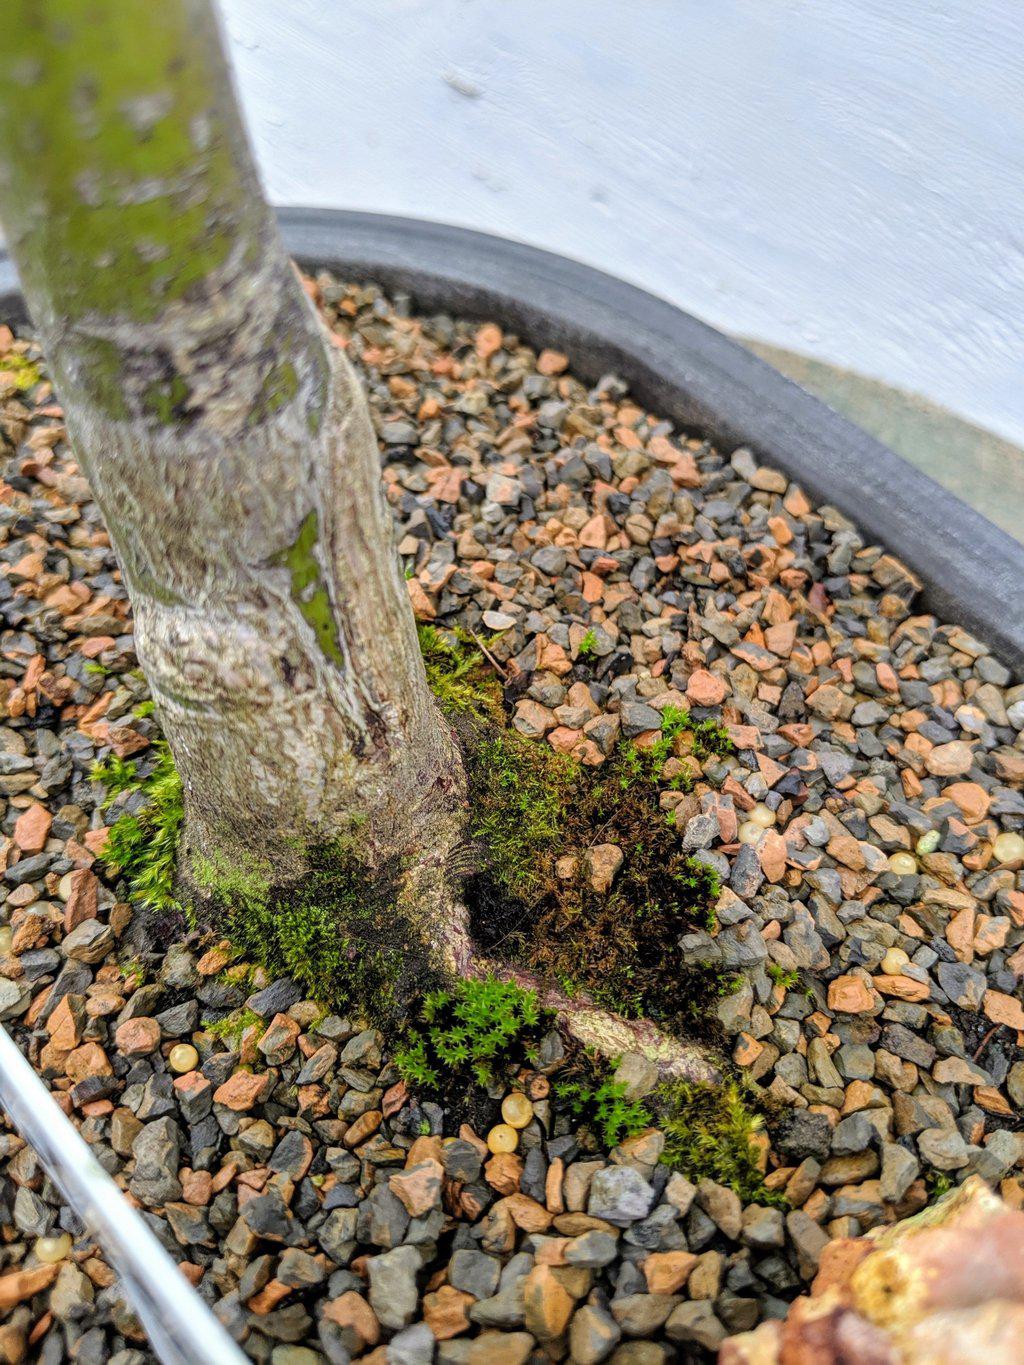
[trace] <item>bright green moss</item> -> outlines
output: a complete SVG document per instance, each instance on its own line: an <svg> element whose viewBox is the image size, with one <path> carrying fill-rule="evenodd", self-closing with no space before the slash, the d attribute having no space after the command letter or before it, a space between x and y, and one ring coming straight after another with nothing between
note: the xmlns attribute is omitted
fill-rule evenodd
<svg viewBox="0 0 1024 1365"><path fill-rule="evenodd" d="M266 1030L266 1021L249 1008L241 1007L217 1021L203 1021L202 1029L212 1037L224 1041L237 1047L246 1031L252 1028L256 1030L257 1040Z"/></svg>
<svg viewBox="0 0 1024 1365"><path fill-rule="evenodd" d="M405 1045L395 1055L395 1062L405 1081L418 1088L435 1092L462 1081L485 1087L492 1085L515 1065L527 1060L545 1016L534 992L491 976L480 980L458 980L450 989L433 991L423 998L419 1023L408 1030Z"/></svg>
<svg viewBox="0 0 1024 1365"><path fill-rule="evenodd" d="M786 970L776 963L769 963L767 967L768 974L774 983L785 990L791 990L799 984L799 971L795 969Z"/></svg>
<svg viewBox="0 0 1024 1365"><path fill-rule="evenodd" d="M596 632L592 629L588 629L581 640L577 650L577 658L581 660L586 661L594 657L596 653L597 641L597 637Z"/></svg>
<svg viewBox="0 0 1024 1365"><path fill-rule="evenodd" d="M181 782L166 742L160 740L152 746L157 759L155 767L144 777L138 777L138 763L119 759L113 755L103 762L94 765L90 777L106 787L105 807L123 793L140 794L145 800L134 812L120 815L111 826L107 844L101 856L105 865L127 879L132 900L148 908L162 912L179 908L174 893L178 841L184 814Z"/></svg>
<svg viewBox="0 0 1024 1365"><path fill-rule="evenodd" d="M613 1079L616 1062L605 1064L592 1063L596 1072L588 1078L575 1077L555 1084L556 1102L596 1135L604 1147L609 1149L650 1127L653 1121L648 1107L640 1100L626 1099L626 1085Z"/></svg>
<svg viewBox="0 0 1024 1365"><path fill-rule="evenodd" d="M24 392L35 386L40 380L42 376L39 364L20 352L11 350L0 356L0 373L12 377L16 388L19 392Z"/></svg>

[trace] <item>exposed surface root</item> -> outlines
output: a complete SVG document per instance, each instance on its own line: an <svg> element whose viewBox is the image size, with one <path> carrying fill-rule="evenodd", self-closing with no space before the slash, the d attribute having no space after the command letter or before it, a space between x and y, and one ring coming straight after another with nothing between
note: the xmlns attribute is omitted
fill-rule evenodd
<svg viewBox="0 0 1024 1365"><path fill-rule="evenodd" d="M685 1042L673 1037L648 1019L627 1019L596 1005L586 996L571 998L562 990L538 974L489 958L478 951L469 934L467 910L462 905L451 908L443 929L443 939L439 946L445 974L479 978L493 975L536 992L540 1006L555 1013L558 1025L581 1045L611 1060L627 1053L638 1053L656 1064L663 1079L679 1079L718 1082L721 1078L721 1070L711 1050L693 1042Z"/></svg>

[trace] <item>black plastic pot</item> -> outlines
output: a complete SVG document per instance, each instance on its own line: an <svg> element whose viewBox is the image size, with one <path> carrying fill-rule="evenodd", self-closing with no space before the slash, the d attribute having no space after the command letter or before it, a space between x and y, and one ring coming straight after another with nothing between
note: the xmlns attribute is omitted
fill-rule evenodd
<svg viewBox="0 0 1024 1365"><path fill-rule="evenodd" d="M408 291L420 307L499 322L533 344L565 350L575 373L588 382L612 370L626 380L638 402L689 431L707 435L727 451L748 444L764 462L781 468L817 500L834 505L916 572L924 583L923 602L942 619L970 629L1021 677L1024 673L1024 547L896 454L733 341L666 302L592 268L546 252L478 232L402 218L320 209L284 208L279 217L286 245L305 268L326 267L345 278L364 279ZM0 321L25 317L9 261L0 258Z"/></svg>

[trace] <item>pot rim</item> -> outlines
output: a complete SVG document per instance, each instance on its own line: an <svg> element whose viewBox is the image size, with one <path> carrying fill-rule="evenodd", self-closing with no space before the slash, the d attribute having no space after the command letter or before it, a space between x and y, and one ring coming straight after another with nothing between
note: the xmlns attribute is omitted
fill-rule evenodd
<svg viewBox="0 0 1024 1365"><path fill-rule="evenodd" d="M282 207L277 214L286 247L304 268L327 268L344 278L372 280L386 289L407 291L420 307L498 323L535 345L565 351L573 371L590 384L612 370L624 380L639 403L687 432L708 437L728 452L743 444L796 481L816 503L834 505L868 537L902 560L922 581L921 604L947 624L959 624L978 636L1018 676L1024 676L1024 612L1012 606L1024 590L1024 546L897 454L731 339L671 304L620 279L570 259L494 235L440 223L380 214L307 207ZM0 252L0 321L24 321L26 316L10 259Z"/></svg>

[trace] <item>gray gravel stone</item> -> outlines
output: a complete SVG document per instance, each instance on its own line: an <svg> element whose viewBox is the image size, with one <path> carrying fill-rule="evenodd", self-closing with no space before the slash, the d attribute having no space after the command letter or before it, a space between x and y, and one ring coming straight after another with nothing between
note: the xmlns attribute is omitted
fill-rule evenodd
<svg viewBox="0 0 1024 1365"><path fill-rule="evenodd" d="M647 1216L656 1198L655 1191L636 1170L622 1166L609 1166L596 1172L591 1180L588 1207L590 1216L602 1218L616 1226L624 1227Z"/></svg>
<svg viewBox="0 0 1024 1365"><path fill-rule="evenodd" d="M369 1302L382 1326L393 1331L409 1326L415 1316L418 1304L417 1279L422 1263L419 1252L414 1246L400 1246L367 1260L367 1270L369 1278Z"/></svg>

